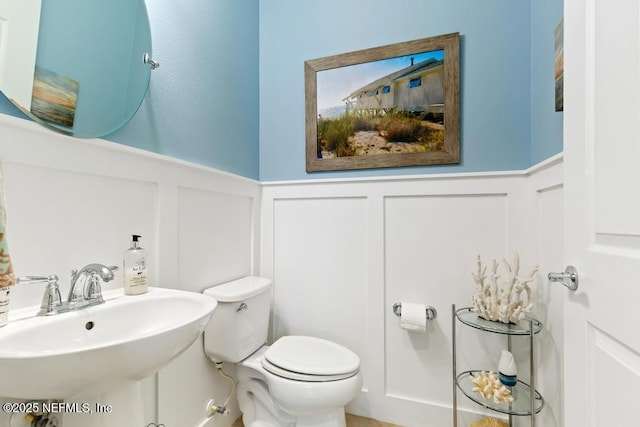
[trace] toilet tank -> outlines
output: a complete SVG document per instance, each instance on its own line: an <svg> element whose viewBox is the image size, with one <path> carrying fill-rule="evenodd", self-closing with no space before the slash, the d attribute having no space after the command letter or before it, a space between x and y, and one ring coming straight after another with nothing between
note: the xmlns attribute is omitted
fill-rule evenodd
<svg viewBox="0 0 640 427"><path fill-rule="evenodd" d="M250 276L205 289L203 293L216 299L219 303L204 331L204 348L208 357L217 362L224 361L236 363L246 358L258 349L265 343L267 338L271 300L271 293L272 283L270 279L260 277Z"/></svg>

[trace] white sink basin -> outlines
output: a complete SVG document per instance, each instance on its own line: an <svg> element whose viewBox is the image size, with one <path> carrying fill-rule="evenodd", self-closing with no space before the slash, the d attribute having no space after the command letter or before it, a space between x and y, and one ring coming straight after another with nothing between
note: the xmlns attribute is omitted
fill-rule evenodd
<svg viewBox="0 0 640 427"><path fill-rule="evenodd" d="M126 382L140 380L156 372L191 345L205 328L217 304L216 300L206 295L184 291L150 287L147 294L126 297L121 290L104 292L105 304L47 317L10 318L9 324L0 329L0 396L25 399L65 399L87 391L112 389Z"/></svg>

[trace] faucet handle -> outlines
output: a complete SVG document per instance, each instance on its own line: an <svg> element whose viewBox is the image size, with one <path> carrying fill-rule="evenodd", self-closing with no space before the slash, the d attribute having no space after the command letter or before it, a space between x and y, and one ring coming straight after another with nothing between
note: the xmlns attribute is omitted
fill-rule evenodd
<svg viewBox="0 0 640 427"><path fill-rule="evenodd" d="M49 276L21 276L16 279L16 284L27 284L25 285L44 283L53 283L51 282L57 283L58 277L53 274Z"/></svg>
<svg viewBox="0 0 640 427"><path fill-rule="evenodd" d="M23 276L16 279L16 284L32 284L47 283L38 315L51 315L60 312L63 305L62 299L59 288L57 275L53 274L47 277L41 276Z"/></svg>
<svg viewBox="0 0 640 427"><path fill-rule="evenodd" d="M100 277L102 277L104 281L111 281L114 277L113 273L120 268L117 266L105 266L99 271L94 271L92 272L88 281L85 286L85 300L91 300L93 304L105 302L104 301L101 288Z"/></svg>
<svg viewBox="0 0 640 427"><path fill-rule="evenodd" d="M107 266L107 269L111 271L112 274L109 280L113 280L114 277L113 274L114 273L119 270L119 266L113 265L111 266Z"/></svg>
<svg viewBox="0 0 640 427"><path fill-rule="evenodd" d="M92 273L88 281L85 286L85 298L87 301L91 300L95 304L104 302L102 294L100 281L98 273Z"/></svg>

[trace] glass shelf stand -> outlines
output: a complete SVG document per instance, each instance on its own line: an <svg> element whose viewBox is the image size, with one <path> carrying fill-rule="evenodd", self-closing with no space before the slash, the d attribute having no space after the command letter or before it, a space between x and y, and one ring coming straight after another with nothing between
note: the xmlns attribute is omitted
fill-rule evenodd
<svg viewBox="0 0 640 427"><path fill-rule="evenodd" d="M530 404L530 395L531 389L528 384L518 380L517 384L512 388L512 395L514 398L513 402L496 403L491 399L483 399L479 393L473 391L474 384L471 381L471 375L482 371L473 371L464 371L457 376L457 386L468 398L479 405L492 410L505 414L521 416L528 416L532 414ZM544 405L544 401L541 395L536 390L534 398L535 404L534 413L539 413L542 409Z"/></svg>
<svg viewBox="0 0 640 427"><path fill-rule="evenodd" d="M542 324L537 320L532 318L528 318L515 324L511 323L507 324L495 321L490 321L482 318L470 307L466 307L457 310L455 313L459 320L466 325L478 329L488 332L507 335L530 335L532 328L535 335L542 330Z"/></svg>
<svg viewBox="0 0 640 427"><path fill-rule="evenodd" d="M544 400L540 393L535 389L535 374L533 337L542 330L542 323L530 317L520 322L507 324L488 320L479 317L472 307L467 307L456 310L456 306L452 304L452 353L453 375L453 426L458 427L457 420L457 393L458 389L469 399L481 406L509 416L509 426L513 425L512 416L529 416L531 421L531 427L535 427L536 414L540 412L544 405ZM528 336L530 340L530 385L519 380L512 390L514 400L509 403L495 403L489 399L483 399L480 394L472 390L474 385L471 381L471 375L482 371L477 370L465 371L457 374L456 319L465 325L486 332L507 335L507 347L511 352L511 336Z"/></svg>

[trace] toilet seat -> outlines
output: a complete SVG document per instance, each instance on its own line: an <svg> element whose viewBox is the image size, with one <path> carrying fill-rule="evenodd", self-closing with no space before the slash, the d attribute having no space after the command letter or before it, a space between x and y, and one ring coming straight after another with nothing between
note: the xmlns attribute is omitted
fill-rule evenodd
<svg viewBox="0 0 640 427"><path fill-rule="evenodd" d="M336 343L315 337L299 336L286 336L279 339L266 351L262 360L262 367L270 373L284 378L301 381L314 382L335 381L345 379L356 375L359 371L360 360L357 355L350 350Z"/></svg>

